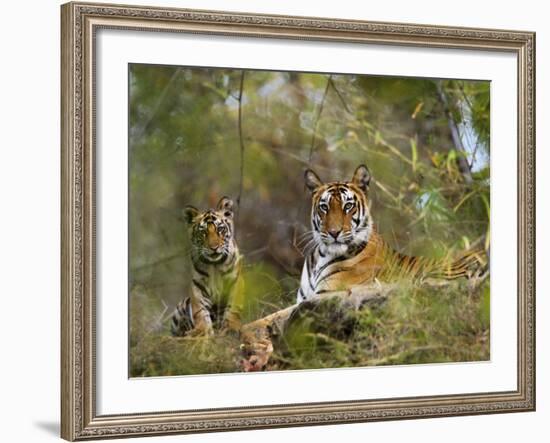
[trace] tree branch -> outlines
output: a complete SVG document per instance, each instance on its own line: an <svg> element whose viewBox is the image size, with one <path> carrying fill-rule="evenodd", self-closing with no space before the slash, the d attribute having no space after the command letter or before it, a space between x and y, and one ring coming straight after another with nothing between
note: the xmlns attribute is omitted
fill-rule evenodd
<svg viewBox="0 0 550 443"><path fill-rule="evenodd" d="M456 150L461 154L458 157L458 166L466 183L469 185L473 183L471 172L466 156L466 151L464 148L457 125L452 115L448 98L442 86L442 81L436 81L436 85L439 99L443 106L448 122L449 129L451 133L451 137Z"/></svg>
<svg viewBox="0 0 550 443"><path fill-rule="evenodd" d="M310 166L314 150L318 124L323 110L324 105L327 95L332 79L332 75L329 75L320 105L319 107L314 125L309 154L308 159L308 163Z"/></svg>
<svg viewBox="0 0 550 443"><path fill-rule="evenodd" d="M329 77L329 80L330 84L340 100L345 110L348 114L352 114L352 113L342 95L336 85L332 77Z"/></svg>

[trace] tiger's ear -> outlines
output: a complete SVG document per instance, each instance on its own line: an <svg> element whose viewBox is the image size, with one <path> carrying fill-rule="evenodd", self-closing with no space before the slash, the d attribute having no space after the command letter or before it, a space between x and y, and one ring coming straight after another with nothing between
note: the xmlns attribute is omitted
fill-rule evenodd
<svg viewBox="0 0 550 443"><path fill-rule="evenodd" d="M356 185L361 189L366 192L368 189L371 178L370 172L366 166L362 164L362 165L358 166L356 170L352 179L352 182Z"/></svg>
<svg viewBox="0 0 550 443"><path fill-rule="evenodd" d="M185 221L189 224L191 224L192 223L194 219L199 213L198 209L192 206L189 205L184 208L183 213Z"/></svg>
<svg viewBox="0 0 550 443"><path fill-rule="evenodd" d="M305 183L309 190L313 192L314 190L323 185L323 183L314 171L310 169L307 169L304 174L305 182Z"/></svg>
<svg viewBox="0 0 550 443"><path fill-rule="evenodd" d="M228 197L224 196L225 197L222 197L218 203L217 208L220 211L224 211L224 216L227 217L233 217L233 208L234 204L233 200Z"/></svg>

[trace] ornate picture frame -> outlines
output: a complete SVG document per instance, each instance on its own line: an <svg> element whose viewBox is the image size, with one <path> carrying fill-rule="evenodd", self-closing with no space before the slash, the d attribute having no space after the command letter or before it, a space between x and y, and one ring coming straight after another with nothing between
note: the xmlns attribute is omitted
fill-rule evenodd
<svg viewBox="0 0 550 443"><path fill-rule="evenodd" d="M75 2L62 5L61 73L62 77L62 175L61 179L62 199L61 390L61 436L69 441L99 438L205 432L420 418L529 411L535 410L535 34L529 32L309 18L83 3ZM518 208L517 217L517 389L504 391L305 403L242 407L202 408L180 411L168 410L146 413L128 411L118 414L98 415L96 381L96 253L98 246L96 223L97 200L96 137L96 33L101 29L142 32L174 33L341 43L371 44L434 49L466 49L514 54L517 58L517 159Z"/></svg>

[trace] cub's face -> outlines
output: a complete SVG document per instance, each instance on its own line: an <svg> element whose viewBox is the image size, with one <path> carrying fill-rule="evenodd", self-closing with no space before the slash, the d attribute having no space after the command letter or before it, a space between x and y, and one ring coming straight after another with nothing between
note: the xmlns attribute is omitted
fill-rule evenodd
<svg viewBox="0 0 550 443"><path fill-rule="evenodd" d="M230 253L233 246L233 201L226 197L222 197L216 208L202 212L191 206L187 206L184 211L185 217L188 224L188 230L193 249L202 260L208 263L218 263L224 260Z"/></svg>
<svg viewBox="0 0 550 443"><path fill-rule="evenodd" d="M307 170L305 174L306 184L312 193L311 223L314 237L317 243L322 245L324 250L335 255L345 254L351 245L356 245L368 241L372 228L372 221L368 206L367 191L370 180L370 175L366 166L362 165L357 168L351 181L323 183L312 170Z"/></svg>

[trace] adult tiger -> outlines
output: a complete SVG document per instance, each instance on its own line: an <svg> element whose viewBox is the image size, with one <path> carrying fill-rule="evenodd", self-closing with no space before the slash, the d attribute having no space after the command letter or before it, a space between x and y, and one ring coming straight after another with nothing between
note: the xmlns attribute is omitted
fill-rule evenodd
<svg viewBox="0 0 550 443"><path fill-rule="evenodd" d="M193 206L187 206L184 211L185 218L188 225L188 232L191 242L192 280L189 294L178 304L172 317L171 331L173 336L194 335L212 335L216 326L220 326L222 331L229 330L238 331L241 325L240 316L242 309L243 286L240 274L242 258L239 252L234 236L233 211L233 201L227 197L222 197L216 208L201 212Z"/></svg>
<svg viewBox="0 0 550 443"><path fill-rule="evenodd" d="M430 278L452 279L476 275L483 271L487 264L485 251L476 251L470 252L455 260L441 260L403 255L393 250L375 230L369 208L367 193L371 177L366 165L360 165L356 170L351 181L323 183L314 171L308 169L305 173L305 183L312 193L311 224L315 246L311 252L306 256L301 277L301 283L297 295L297 303L303 302L323 292L344 290L376 280L387 281L405 278L418 281Z"/></svg>

